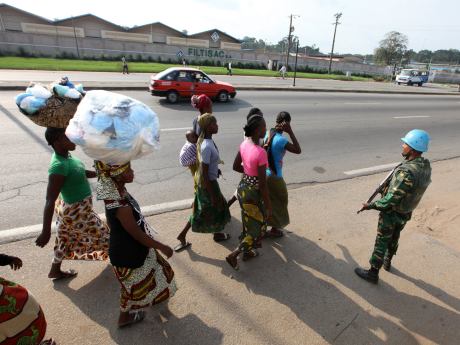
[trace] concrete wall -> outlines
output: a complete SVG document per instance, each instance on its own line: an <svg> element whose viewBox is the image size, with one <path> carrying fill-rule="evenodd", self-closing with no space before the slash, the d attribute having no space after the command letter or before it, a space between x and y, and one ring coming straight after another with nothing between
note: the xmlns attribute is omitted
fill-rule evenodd
<svg viewBox="0 0 460 345"><path fill-rule="evenodd" d="M430 73L429 81L431 82L438 83L460 84L460 73L447 72L441 71L435 71L431 70Z"/></svg>
<svg viewBox="0 0 460 345"><path fill-rule="evenodd" d="M117 40L85 37L77 39L81 57L90 57L131 55L135 56L139 54L146 58L150 56L155 59L161 58L164 62L167 58L179 63L182 61L175 55L181 50L184 54L184 58L188 61L195 61L210 60L219 61L223 64L229 61L261 64L266 67L269 60L285 61L285 57L278 54L268 54L251 51L223 49L221 50L211 49L212 54L208 54L210 50L203 48L194 48L196 53L192 54L193 48L188 46L160 44L156 43L129 42ZM4 54L18 54L20 46L25 51L36 55L40 54L44 56L59 56L64 52L77 55L76 45L74 37L53 36L49 35L28 34L20 32L10 32L0 31L0 51ZM391 73L391 69L379 66L368 65L346 62L333 62L332 70L349 71L355 73L364 73L374 75L383 75ZM306 66L320 70L328 69L328 61L301 57L297 60L300 67ZM291 68L294 66L295 58L291 56L290 61Z"/></svg>

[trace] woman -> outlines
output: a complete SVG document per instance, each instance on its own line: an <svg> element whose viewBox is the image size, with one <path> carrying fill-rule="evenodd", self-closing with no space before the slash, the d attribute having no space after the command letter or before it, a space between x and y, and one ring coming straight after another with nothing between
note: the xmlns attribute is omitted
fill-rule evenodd
<svg viewBox="0 0 460 345"><path fill-rule="evenodd" d="M98 177L97 198L105 202L106 217L111 231L110 236L109 256L116 276L121 286L120 311L118 322L118 327L124 327L142 321L145 316L144 308L167 300L175 294L176 288L174 277L174 272L169 264L157 251L161 251L169 259L173 253L172 249L153 238L153 231L142 215L138 204L126 190L125 184L133 182L134 174L129 163L119 166L111 166L96 160L95 164Z"/></svg>
<svg viewBox="0 0 460 345"><path fill-rule="evenodd" d="M192 231L202 233L214 233L214 241L219 242L229 239L230 235L226 233L221 233L225 226L230 220L230 215L227 203L220 190L217 180L220 175L220 171L217 166L220 162L219 152L216 145L211 137L218 132L218 127L216 118L210 114L203 114L198 119L198 124L201 129L201 133L197 143L198 167L195 178L197 184L193 206L193 213L189 220L182 231L177 238L181 242L175 247L175 251L181 251L190 246L192 244L186 241L187 232L192 228Z"/></svg>
<svg viewBox="0 0 460 345"><path fill-rule="evenodd" d="M238 199L240 204L242 215L243 230L240 236L240 244L236 250L226 257L226 261L236 270L238 269L238 257L242 252L244 261L258 256L257 248L261 247L261 240L266 230L266 221L271 215L271 203L268 194L266 179L266 170L268 162L266 151L257 144L260 139L264 137L266 130L266 124L264 118L260 115L253 115L248 119L244 129L246 138L242 143L234 161L233 170L244 174L238 188Z"/></svg>
<svg viewBox="0 0 460 345"><path fill-rule="evenodd" d="M296 154L300 154L301 150L300 146L296 138L290 125L291 121L291 116L287 111L281 111L276 118L276 125L274 129L271 129L266 144L268 156L269 166L267 170L267 183L271 202L273 209L272 218L268 221L268 225L272 227L266 234L271 237L283 237L283 232L281 229L288 225L290 221L288 210L288 193L286 184L284 180L282 171L283 165L283 157L287 151ZM292 143L282 135L284 131L290 136Z"/></svg>
<svg viewBox="0 0 460 345"><path fill-rule="evenodd" d="M193 95L191 98L191 103L194 108L199 110L200 114L198 117L193 120L193 129L198 137L199 135L200 137L201 129L198 123L199 116L203 115L204 114L212 114L212 102L210 98L204 94L200 94L202 95Z"/></svg>
<svg viewBox="0 0 460 345"><path fill-rule="evenodd" d="M77 158L71 155L70 151L75 150L75 145L65 136L65 129L57 128L46 128L45 137L48 143L54 150L49 169L49 177L43 217L43 229L36 241L37 246L43 247L50 241L53 210L56 214L57 234L54 249L54 257L48 277L52 279L59 279L73 277L78 273L74 270L62 271L61 266L63 259L84 260L106 260L108 256L109 230L106 225L93 210L91 191L88 179L96 177L96 172L85 170L84 164Z"/></svg>
<svg viewBox="0 0 460 345"><path fill-rule="evenodd" d="M33 296L24 287L0 277L0 345L20 345L24 344L37 345L56 345L52 339L43 341L46 331L47 325L44 314L40 306ZM22 260L17 257L0 254L0 266L4 266L8 265L14 270L19 270L22 266Z"/></svg>

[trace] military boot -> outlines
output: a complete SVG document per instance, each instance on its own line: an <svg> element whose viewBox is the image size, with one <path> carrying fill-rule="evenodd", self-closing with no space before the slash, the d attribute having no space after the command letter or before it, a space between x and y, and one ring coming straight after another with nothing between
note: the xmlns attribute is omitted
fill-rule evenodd
<svg viewBox="0 0 460 345"><path fill-rule="evenodd" d="M390 271L391 269L391 262L393 255L385 255L383 263L383 267L386 271Z"/></svg>
<svg viewBox="0 0 460 345"><path fill-rule="evenodd" d="M359 277L371 283L376 284L378 283L379 278L378 273L379 275L379 271L376 269L371 267L369 270L362 269L364 268L356 267L354 271Z"/></svg>

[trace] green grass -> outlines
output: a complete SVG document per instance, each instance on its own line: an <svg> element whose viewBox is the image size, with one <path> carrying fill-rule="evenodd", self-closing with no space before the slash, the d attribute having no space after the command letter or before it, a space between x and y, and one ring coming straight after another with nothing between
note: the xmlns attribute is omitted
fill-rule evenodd
<svg viewBox="0 0 460 345"><path fill-rule="evenodd" d="M70 59L35 58L13 57L0 57L0 69L15 69L63 71L82 71L105 72L120 72L122 68L121 61L76 60ZM175 64L157 63L143 62L129 62L129 71L135 73L156 73L173 66L179 66ZM297 78L325 79L363 81L368 81L368 78L353 76L351 78L341 75L298 72ZM277 76L277 72L268 70L240 69L236 68L231 70L234 75L271 77ZM198 66L206 73L216 75L222 75L228 73L225 67ZM289 76L293 77L293 72L289 72Z"/></svg>

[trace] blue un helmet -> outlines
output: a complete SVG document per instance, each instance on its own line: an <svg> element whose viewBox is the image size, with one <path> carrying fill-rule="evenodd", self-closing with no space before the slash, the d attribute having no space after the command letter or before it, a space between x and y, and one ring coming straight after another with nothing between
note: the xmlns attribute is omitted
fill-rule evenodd
<svg viewBox="0 0 460 345"><path fill-rule="evenodd" d="M429 135L426 131L418 129L414 129L410 131L409 131L404 138L400 139L414 150L421 152L427 152L430 139Z"/></svg>

